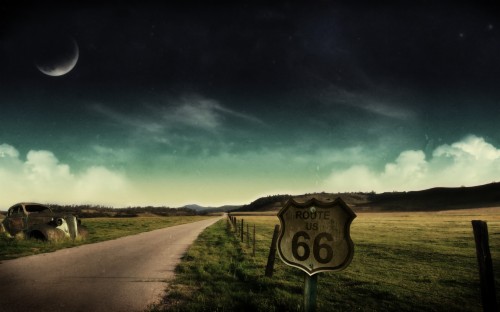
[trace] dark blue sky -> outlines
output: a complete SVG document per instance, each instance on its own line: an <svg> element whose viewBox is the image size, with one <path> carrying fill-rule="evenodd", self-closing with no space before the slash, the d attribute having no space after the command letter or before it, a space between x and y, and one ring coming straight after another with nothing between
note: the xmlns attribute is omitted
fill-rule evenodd
<svg viewBox="0 0 500 312"><path fill-rule="evenodd" d="M78 203L86 202L116 205L145 204L177 205L194 202L204 204L245 203L265 194L314 192L411 190L440 186L471 185L492 182L500 176L500 137L497 124L500 119L500 15L496 8L483 3L460 4L425 2L408 6L397 4L350 5L324 1L306 5L290 3L273 4L159 5L152 2L130 3L121 6L104 3L81 6L52 2L41 5L17 5L10 1L0 6L0 185L13 194L0 205L23 200ZM77 43L79 55L76 65L69 73L54 77L43 74L36 66L44 47L54 47L69 37Z"/></svg>

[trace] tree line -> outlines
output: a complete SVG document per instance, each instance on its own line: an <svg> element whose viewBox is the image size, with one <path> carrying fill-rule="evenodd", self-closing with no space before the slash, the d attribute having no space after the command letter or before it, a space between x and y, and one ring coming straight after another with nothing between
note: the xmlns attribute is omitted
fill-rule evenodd
<svg viewBox="0 0 500 312"><path fill-rule="evenodd" d="M70 213L78 216L82 218L109 217L136 217L142 214L152 214L160 216L190 216L199 214L195 210L187 208L172 208L163 206L157 207L153 206L139 207L141 206L133 207L119 208L97 205L65 205L49 204L47 206L57 213Z"/></svg>

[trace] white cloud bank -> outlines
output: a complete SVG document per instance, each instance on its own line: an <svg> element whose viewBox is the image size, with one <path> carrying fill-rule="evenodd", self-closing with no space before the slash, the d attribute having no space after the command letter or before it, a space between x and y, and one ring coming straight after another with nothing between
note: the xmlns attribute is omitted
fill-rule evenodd
<svg viewBox="0 0 500 312"><path fill-rule="evenodd" d="M73 174L67 164L61 163L51 151L36 151L32 150L27 153L25 160L21 159L18 151L13 146L6 144L0 144L0 209L6 209L17 202L26 201L32 201L46 203L60 203L81 204L85 203L104 204L114 204L117 198L123 198L123 194L130 194L130 185L125 175L121 173L112 171L104 167L96 166L88 168L79 174Z"/></svg>
<svg viewBox="0 0 500 312"><path fill-rule="evenodd" d="M458 142L448 145L442 145L436 148L428 159L422 150L412 150L404 151L392 162L386 164L383 170L376 171L364 165L354 165L344 171L335 171L326 179L325 186L332 191L374 191L378 192L393 191L417 190L440 186L451 187L478 185L500 180L500 150L484 140L483 138L471 135Z"/></svg>
<svg viewBox="0 0 500 312"><path fill-rule="evenodd" d="M367 164L369 158L365 150L361 148L348 149L338 154L333 153L316 155L330 163L346 162L359 163L344 170L333 171L323 183L307 185L312 181L302 183L303 179L293 175L283 179L283 174L290 166L278 164L292 163L305 174L311 163L311 158L291 158L289 153L270 151L261 155L243 155L223 154L207 160L203 165L214 170L226 166L233 168L233 173L216 177L219 182L215 183L211 175L194 178L182 175L182 179L153 177L140 181L131 179L123 173L101 166L90 166L78 173L72 172L70 166L60 162L52 152L40 150L30 150L24 158L15 147L7 144L0 144L0 210L4 210L17 202L30 201L46 203L77 204L85 203L118 206L158 204L176 205L187 200L220 202L230 201L235 202L238 198L229 198L223 194L231 193L243 198L253 198L264 192L262 188L274 188L278 184L284 189L294 188L294 193L318 191L317 187L334 192L350 191L392 191L417 190L440 186L472 186L500 180L500 150L478 136L471 136L450 145L440 145L428 157L422 150L409 150L401 152L397 158L377 171ZM246 170L248 163L262 162L257 173ZM348 153L349 160L339 157ZM262 181L268 181L264 187ZM273 181L272 176L278 177Z"/></svg>

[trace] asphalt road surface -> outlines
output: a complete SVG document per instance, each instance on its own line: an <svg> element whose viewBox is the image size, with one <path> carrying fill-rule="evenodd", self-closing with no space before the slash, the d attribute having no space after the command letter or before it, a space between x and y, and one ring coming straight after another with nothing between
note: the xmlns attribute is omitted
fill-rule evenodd
<svg viewBox="0 0 500 312"><path fill-rule="evenodd" d="M85 311L92 312L105 311L109 312L120 311L143 311L150 304L157 302L162 297L168 280L174 276L174 269L189 246L204 229L221 218L217 217L188 224L180 225L108 241L61 250L54 252L0 262L0 311Z"/></svg>

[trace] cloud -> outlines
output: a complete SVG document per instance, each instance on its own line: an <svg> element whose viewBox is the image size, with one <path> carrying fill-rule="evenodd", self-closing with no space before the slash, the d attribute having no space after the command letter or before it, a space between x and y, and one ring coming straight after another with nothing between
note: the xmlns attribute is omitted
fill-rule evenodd
<svg viewBox="0 0 500 312"><path fill-rule="evenodd" d="M276 192L294 193L313 192L318 190L339 191L398 191L423 189L440 186L452 187L477 185L500 180L500 149L476 136L469 136L459 141L439 146L425 154L423 150L406 150L390 161L381 166L373 158L374 151L357 146L341 149L326 149L313 153L304 154L293 148L262 149L244 153L207 153L195 158L187 158L183 156L163 155L148 161L149 172L140 174L130 166L119 166L131 171L126 174L112 166L117 163L131 164L135 156L124 150L116 150L96 145L93 150L98 158L86 160L78 170L67 164L61 162L53 152L45 150L32 150L23 155L12 145L0 144L0 209L4 210L16 202L25 201L78 204L85 203L122 206L152 204L172 204L194 199L199 200L221 201L220 194L229 191L245 198ZM109 158L115 159L116 163L101 160ZM107 163L104 167L96 163ZM235 194L233 200L239 199Z"/></svg>
<svg viewBox="0 0 500 312"><path fill-rule="evenodd" d="M91 105L91 109L99 114L104 116L118 124L133 128L142 131L150 133L157 133L163 131L164 126L156 120L156 121L149 117L142 117L134 115L131 116L123 113L118 112L104 105L98 104Z"/></svg>
<svg viewBox="0 0 500 312"><path fill-rule="evenodd" d="M76 202L86 202L94 198L99 200L103 198L110 200L109 195L115 196L114 201L123 199L124 192L129 191L129 183L124 175L109 170L100 166L88 168L83 174L76 179L75 184L77 192L74 194Z"/></svg>
<svg viewBox="0 0 500 312"><path fill-rule="evenodd" d="M433 154L434 157L445 157L454 159L460 161L465 161L475 160L484 162L488 162L498 160L500 157L500 150L495 148L494 146L488 143L482 138L474 136L469 136L462 141L455 143L450 146L446 145L441 146L436 149Z"/></svg>
<svg viewBox="0 0 500 312"><path fill-rule="evenodd" d="M403 102L393 95L389 96L380 96L358 93L354 93L349 91L332 85L320 95L320 100L327 105L336 104L358 108L370 113L393 119L405 121L413 119L416 117L415 111L403 105Z"/></svg>
<svg viewBox="0 0 500 312"><path fill-rule="evenodd" d="M101 166L95 166L84 169L80 174L73 174L69 165L61 163L52 152L41 150L32 150L27 153L25 160L21 159L18 151L13 146L3 143L0 147L0 187L2 191L2 198L0 198L0 205L5 209L16 202L29 201L48 203L69 203L73 204L84 203L112 204L130 191L130 184L125 175L119 172L113 171Z"/></svg>
<svg viewBox="0 0 500 312"><path fill-rule="evenodd" d="M37 183L49 183L53 181L69 180L73 178L68 165L64 164L60 164L58 160L51 151L29 151L27 155L27 159L24 165L24 172L26 177L30 180Z"/></svg>
<svg viewBox="0 0 500 312"><path fill-rule="evenodd" d="M250 115L243 114L223 106L217 101L211 99L207 99L196 95L192 95L182 98L179 105L169 109L164 109L163 119L171 124L177 123L206 130L213 130L219 127L226 116L232 117L251 122L262 123L260 120Z"/></svg>
<svg viewBox="0 0 500 312"><path fill-rule="evenodd" d="M13 147L9 145L5 144L1 144L0 147L0 158L17 158L19 155L18 151Z"/></svg>
<svg viewBox="0 0 500 312"><path fill-rule="evenodd" d="M188 154L197 153L201 150L208 149L213 151L226 149L227 145L242 137L250 137L249 128L257 126L261 129L267 126L261 120L251 115L230 109L216 100L197 95L186 95L178 98L165 98L158 104L150 104L138 105L133 113L125 110L118 111L111 106L100 104L94 104L89 108L95 113L104 117L104 121L108 123L113 127L119 129L123 139L127 140L131 146L144 148L145 147L166 148L180 152L184 152ZM113 133L117 129L112 129Z"/></svg>
<svg viewBox="0 0 500 312"><path fill-rule="evenodd" d="M224 106L215 100L196 95L188 95L175 99L168 99L160 106L148 106L139 114L132 115L132 114L121 113L101 104L96 104L91 107L94 111L110 119L117 123L139 131L141 136L144 134L152 134L156 141L170 143L169 138L175 138L175 134L172 133L178 130L200 130L204 132L215 133L224 126L224 121L230 118L234 118L241 121L263 124L258 118L232 110Z"/></svg>
<svg viewBox="0 0 500 312"><path fill-rule="evenodd" d="M375 191L380 192L398 190L398 191L423 189L441 186L450 187L478 185L492 182L500 179L500 150L484 140L483 138L471 135L458 142L448 145L442 145L436 148L427 160L422 150L412 150L404 151L392 162L385 165L383 169L378 171L361 164L352 166L345 170L331 172L324 185L333 191Z"/></svg>
<svg viewBox="0 0 500 312"><path fill-rule="evenodd" d="M403 108L396 105L390 105L390 104L377 101L371 101L368 100L364 101L360 101L358 105L354 105L365 110L382 116L389 117L394 119L405 120L410 119L414 117L414 112L408 109Z"/></svg>
<svg viewBox="0 0 500 312"><path fill-rule="evenodd" d="M172 108L164 109L162 117L165 122L167 127L176 126L180 125L207 130L214 130L220 126L222 106L214 100L197 97L189 97L183 99L179 105Z"/></svg>

